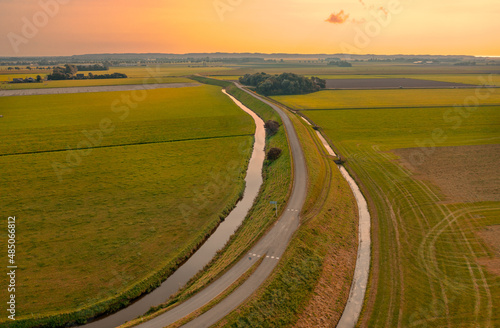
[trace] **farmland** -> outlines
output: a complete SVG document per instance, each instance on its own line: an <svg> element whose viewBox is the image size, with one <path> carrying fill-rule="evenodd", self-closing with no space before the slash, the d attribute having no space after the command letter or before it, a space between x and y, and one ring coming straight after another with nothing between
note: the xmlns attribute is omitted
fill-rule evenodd
<svg viewBox="0 0 500 328"><path fill-rule="evenodd" d="M13 73L9 71L0 71L0 90L11 90L20 89L43 88L75 87L86 86L117 85L134 85L160 83L176 83L193 82L183 76L197 73L212 72L222 72L232 69L229 67L190 67L187 65L157 65L159 66L143 67L139 66L135 67L111 67L108 71L104 71L105 74L121 73L125 74L129 77L125 79L106 79L84 80L43 81L42 83L22 83L11 84L5 83L15 78L22 78L31 77L35 78L38 74L43 78L51 72L46 70L35 73L29 70ZM84 71L85 76L89 73L98 74L104 74L103 71Z"/></svg>
<svg viewBox="0 0 500 328"><path fill-rule="evenodd" d="M296 96L275 96L274 99L293 109L299 110L320 109L363 108L377 107L375 108L400 107L429 107L463 105L475 105L475 100L477 100L477 89L436 89L416 90L418 89L406 90L397 89L395 90L331 90L321 91L316 93ZM481 99L480 105L496 104L500 104L500 93L494 91L497 89L491 89L482 90L480 96L485 95L484 99ZM467 101L474 101L469 104ZM467 97L473 97L471 100Z"/></svg>
<svg viewBox="0 0 500 328"><path fill-rule="evenodd" d="M301 109L303 114L319 125L346 162L346 166L357 179L369 201L374 220L373 224L374 252L369 288L361 320L360 326L423 327L468 327L476 325L487 327L499 325L500 317L493 309L500 307L500 288L498 272L498 245L488 236L500 223L500 195L498 189L498 173L490 165L498 159L500 111L498 104L498 93L491 92L479 106L459 107L475 90L420 90L364 91L324 91L304 96L274 97L295 109ZM470 188L470 192L449 187L466 176L471 181L462 188ZM477 165L477 169L470 169L471 165Z"/></svg>
<svg viewBox="0 0 500 328"><path fill-rule="evenodd" d="M17 280L18 319L29 318L35 321L44 316L61 314L85 309L88 316L106 308L105 302L133 296L157 284L159 280L176 267L180 259L189 254L230 210L242 192L244 172L251 149L254 128L252 119L220 92L220 87L200 86L192 88L148 90L139 102L131 92L14 97L0 98L2 142L0 161L3 208L5 212L17 217L19 235L16 258L23 273ZM58 176L56 168L64 167L64 174ZM126 106L122 99L136 99ZM6 290L2 290L1 297L6 298Z"/></svg>

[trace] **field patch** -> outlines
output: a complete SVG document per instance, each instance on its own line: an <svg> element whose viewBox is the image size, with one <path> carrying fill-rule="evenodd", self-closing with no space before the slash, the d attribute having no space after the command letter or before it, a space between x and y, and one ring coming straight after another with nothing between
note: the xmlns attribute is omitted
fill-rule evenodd
<svg viewBox="0 0 500 328"><path fill-rule="evenodd" d="M485 266L490 273L500 276L500 225L494 225L492 226L488 226L483 230L482 230L477 233L484 242L491 250L494 256L495 257L487 257L478 259L478 263Z"/></svg>
<svg viewBox="0 0 500 328"><path fill-rule="evenodd" d="M156 142L164 142L178 140L208 138L250 134L254 132L253 120L221 93L219 87L205 85L192 88L164 89L149 90L144 94L131 91L11 97L0 97L0 107L3 118L0 118L0 155L85 148ZM101 132L100 125L103 120L113 125L106 134Z"/></svg>
<svg viewBox="0 0 500 328"><path fill-rule="evenodd" d="M450 82L446 82L427 80L408 78L361 78L347 79L330 79L326 80L326 89L385 89L408 88L439 88L470 87L475 87L475 85Z"/></svg>
<svg viewBox="0 0 500 328"><path fill-rule="evenodd" d="M412 156L417 149L413 148L401 149L395 149L394 153L401 157L402 164L415 171L415 178L430 182L439 187L446 197L447 201L452 202L467 202L500 201L500 172L498 168L498 163L500 163L500 144L494 144L492 145L478 145L443 147L438 147L432 148L432 155L428 156L418 165L412 165Z"/></svg>
<svg viewBox="0 0 500 328"><path fill-rule="evenodd" d="M453 124L449 115L464 108L453 107L453 97L444 95L441 101L450 107L420 107L416 105L438 94L428 90L404 90L393 102L401 102L410 108L373 108L369 98L363 99L363 94L374 92L388 95L388 90L371 91L338 91L337 94L347 93L358 94L360 99L353 98L363 109L323 110L303 111L304 115L320 126L344 160L348 169L356 176L371 206L373 217L373 269L360 325L372 327L409 327L413 326L446 327L495 326L500 320L500 315L493 310L500 305L500 291L499 276L492 273L497 259L476 232L500 224L500 201L478 201L466 195L467 201L452 202L438 184L423 179L400 163L394 149L404 148L425 149L427 154L434 150L426 159L445 171L446 165L458 165L457 170L466 170L468 165L478 165L478 173L489 174L485 181L497 178L498 159L490 158L492 150L485 143L498 150L499 106L481 106ZM476 164L473 156L463 146L473 146L483 164ZM437 153L445 149L453 150L450 157ZM468 90L449 89L456 96ZM453 147L466 153L460 156ZM446 172L438 172L444 181ZM443 158L439 160L433 159L438 154ZM405 100L404 94L414 96ZM454 197L461 196L452 190ZM479 194L488 197L487 192ZM459 175L452 178L458 181Z"/></svg>
<svg viewBox="0 0 500 328"><path fill-rule="evenodd" d="M417 89L365 90L326 90L304 95L284 96L276 96L272 98L295 110L316 109L370 108L398 107L396 108L413 107L451 106L456 105L462 106L469 103L466 101L475 101L470 104L477 105L500 104L500 93L494 88L484 88L480 90L481 100L477 96L476 89L427 89L423 90Z"/></svg>

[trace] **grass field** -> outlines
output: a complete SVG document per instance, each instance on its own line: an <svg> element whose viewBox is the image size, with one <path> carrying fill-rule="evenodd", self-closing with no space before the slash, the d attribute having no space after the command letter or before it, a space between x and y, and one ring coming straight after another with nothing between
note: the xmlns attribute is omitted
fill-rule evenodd
<svg viewBox="0 0 500 328"><path fill-rule="evenodd" d="M481 85L491 85L500 86L500 77L499 73L493 74L483 73L485 74L423 74L413 75L410 77L416 79L431 80L447 82L452 82L468 84ZM399 75L395 75L387 77L394 77L403 78L409 76Z"/></svg>
<svg viewBox="0 0 500 328"><path fill-rule="evenodd" d="M116 92L7 97L0 97L1 116L0 123L0 137L3 141L0 147L0 155L77 148L80 143L87 146L89 138L85 135L91 135L90 139L97 139L99 125L102 120L110 120L115 129L109 133L104 133L99 146L117 145L190 139L220 137L252 133L251 120L245 113L235 110L233 104L222 95L219 88L211 86L194 87L175 89L153 89L144 93L131 91L127 92Z"/></svg>
<svg viewBox="0 0 500 328"><path fill-rule="evenodd" d="M102 74L123 73L129 77L125 79L107 79L85 80L47 81L40 83L33 83L11 84L2 82L10 81L14 78L36 77L39 74L44 77L52 71L44 71L37 74L27 70L22 72L16 73L9 71L0 72L0 90L19 89L44 88L72 87L110 85L133 85L161 83L176 83L193 82L183 77L192 74L208 74L212 72L216 72L221 73L233 69L232 67L219 66L209 67L190 67L190 65L176 65L172 64L168 65L141 66L131 67L112 67L107 71L92 71L93 74L98 75ZM87 76L90 71L82 71Z"/></svg>
<svg viewBox="0 0 500 328"><path fill-rule="evenodd" d="M33 89L56 88L73 87L96 86L125 85L138 85L162 83L182 83L191 82L190 80L180 77L161 77L157 78L136 78L114 79L103 79L81 80L51 81L45 81L41 83L28 83L12 84L4 83L0 84L0 90L16 90Z"/></svg>
<svg viewBox="0 0 500 328"><path fill-rule="evenodd" d="M275 96L274 99L293 109L299 110L316 109L366 108L373 107L377 108L394 107L417 107L421 106L432 107L434 106L475 105L477 100L480 105L495 104L500 104L500 93L491 88L479 89L440 89L408 90L402 89L390 90L328 90L304 95L288 96Z"/></svg>
<svg viewBox="0 0 500 328"><path fill-rule="evenodd" d="M0 98L3 117L0 122L4 147L0 159L2 192L1 196L4 212L17 217L17 261L21 274L17 279L16 299L18 303L16 327L23 327L23 319L33 320L28 326L43 322L42 316L66 314L48 322L62 322L95 314L126 299L154 286L203 240L241 196L245 168L250 154L254 128L252 119L223 94L218 87L201 86L196 88L149 90L146 98L131 109L129 115L120 119L123 112L112 112L110 105L113 101L131 93L110 93ZM102 141L93 148L78 148L81 140L88 140L81 131L99 129L103 119L109 119L114 125L114 131L104 130ZM53 168L54 161L71 167L60 182ZM7 155L23 151L38 151L32 154ZM5 289L0 292L0 298L7 298ZM66 162L72 152L75 162ZM80 315L67 314L81 309ZM74 153L66 148L77 148ZM2 317L0 325L7 324ZM0 240L6 243L5 235Z"/></svg>
<svg viewBox="0 0 500 328"><path fill-rule="evenodd" d="M302 113L319 124L346 161L348 169L355 175L370 203L373 219L373 258L370 282L360 326L379 327L492 327L500 325L500 314L493 309L500 307L500 279L498 275L498 244L485 237L500 224L500 195L497 190L489 199L482 198L480 193L466 202L449 196L446 188L438 180L429 175L425 176L414 167L441 165L440 171L451 171L457 160L467 161L460 167L468 173L470 167L488 160L487 156L499 156L491 151L478 152L474 157L459 155L473 153L463 148L467 145L491 145L500 143L500 106L485 106L473 110L452 108L453 102L462 103L467 94L460 89L439 97L441 90L427 90L419 97L406 91L390 98L363 91L352 92L340 102L331 94L329 108L343 106L367 108L354 110L310 110ZM499 181L498 172L492 174L491 169L479 172L471 182L478 190L482 188L484 180ZM321 108L329 102L320 92L316 101L313 94L306 96L310 106ZM437 104L449 106L449 108L419 108L420 105ZM399 157L402 151L406 152L409 165L404 165ZM400 104L411 108L369 108ZM451 146L457 146L451 150L455 157L440 155ZM302 97L299 108L306 108L307 104ZM498 96L493 96L485 101L496 101ZM286 103L298 104L285 97ZM457 171L458 179L466 177ZM487 178L480 174L491 174ZM375 91L382 94L386 91Z"/></svg>

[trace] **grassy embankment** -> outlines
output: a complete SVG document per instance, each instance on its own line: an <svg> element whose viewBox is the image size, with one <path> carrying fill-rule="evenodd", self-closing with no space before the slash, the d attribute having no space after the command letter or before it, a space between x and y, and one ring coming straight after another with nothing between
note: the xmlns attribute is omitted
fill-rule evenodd
<svg viewBox="0 0 500 328"><path fill-rule="evenodd" d="M308 195L301 216L302 225L295 235L275 271L262 287L243 305L215 326L222 327L332 327L339 319L348 297L355 265L357 238L357 208L352 192L332 159L323 151L323 147L315 136L315 131L296 116L290 115L304 150L308 169Z"/></svg>
<svg viewBox="0 0 500 328"><path fill-rule="evenodd" d="M282 127L276 135L266 138L266 150L276 146L283 150L282 156L277 160L271 163L266 161L264 164L263 173L264 182L251 210L243 223L227 244L202 271L195 276L187 285L165 304L152 311L145 319L158 315L177 305L205 287L211 282L219 277L243 256L247 251L270 227L276 220L274 206L269 204L269 200L276 200L278 204L278 214L284 210L291 187L291 162L285 130ZM235 87L230 83L196 76L192 78L200 82L214 84L227 87L227 91L260 116L264 121L275 120L281 123L279 115L270 107ZM141 322L140 321L132 322L130 325Z"/></svg>
<svg viewBox="0 0 500 328"><path fill-rule="evenodd" d="M250 154L253 130L251 118L214 86L201 86L197 88L149 90L144 99L126 107L122 97L134 98L130 92L16 97L0 98L3 117L0 121L2 142L0 156L3 212L17 217L17 248L16 259L20 274L16 280L17 321L13 323L1 319L0 327L64 326L67 322L83 322L88 318L123 306L131 299L155 287L179 265L206 237L242 196L244 172ZM55 161L65 168L60 181L53 167ZM1 290L0 299L7 299L7 290ZM117 110L113 112L111 103L118 100Z"/></svg>
<svg viewBox="0 0 500 328"><path fill-rule="evenodd" d="M494 326L500 323L500 315L493 310L500 306L499 276L493 263L499 259L494 250L495 245L489 245L480 235L500 224L500 205L498 193L488 200L471 197L468 201L457 199L456 195L444 192L446 186L436 184L433 176L423 176L402 165L396 153L403 148L417 155L408 161L415 166L431 164L441 153L439 147L473 145L484 147L499 142L500 106L486 105L499 103L498 94L493 93L476 109L453 107L455 103L461 105L466 97L475 95L475 90L430 90L420 91L397 90L393 91L374 91L324 92L303 96L279 97L281 101L295 108L333 108L329 110L310 110L301 112L322 127L333 143L347 161L347 166L361 184L372 208L373 222L373 257L369 288L360 326L423 327L449 327ZM462 157L464 173L482 163L488 156L499 156L486 150L480 158ZM483 185L497 178L493 176L483 177L479 174L471 188L479 188L472 195L479 193ZM446 166L440 169L444 172L455 163L445 160ZM365 107L365 109L346 109L341 107ZM384 106L409 107L403 108L382 108ZM423 108L433 105L450 107ZM462 178L459 171L457 181Z"/></svg>

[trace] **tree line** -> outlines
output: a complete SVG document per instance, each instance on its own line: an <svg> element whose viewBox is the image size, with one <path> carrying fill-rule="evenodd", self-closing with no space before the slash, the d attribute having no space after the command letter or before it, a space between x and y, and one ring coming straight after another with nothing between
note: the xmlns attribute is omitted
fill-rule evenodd
<svg viewBox="0 0 500 328"><path fill-rule="evenodd" d="M78 65L76 66L78 71L105 71L109 70L110 63L106 62L102 64L86 65Z"/></svg>
<svg viewBox="0 0 500 328"><path fill-rule="evenodd" d="M266 96L277 95L286 95L310 93L318 91L326 87L326 81L316 77L307 78L293 73L283 73L279 75L272 75L262 72L263 73L247 74L239 78L239 82L246 85L255 87L257 92Z"/></svg>
<svg viewBox="0 0 500 328"><path fill-rule="evenodd" d="M64 67L54 67L51 75L50 73L47 77L48 80L61 80L84 79L104 79L123 78L127 78L127 74L119 73L105 74L99 75L89 72L87 76L83 74L76 74L79 70L77 65L67 64L66 63Z"/></svg>

